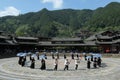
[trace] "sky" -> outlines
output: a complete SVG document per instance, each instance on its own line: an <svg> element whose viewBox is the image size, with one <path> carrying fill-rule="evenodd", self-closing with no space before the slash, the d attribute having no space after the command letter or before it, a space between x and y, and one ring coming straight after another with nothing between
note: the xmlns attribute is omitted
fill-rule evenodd
<svg viewBox="0 0 120 80"><path fill-rule="evenodd" d="M51 10L66 9L70 8L73 9L80 9L78 10L87 9L91 9L93 10L98 8L99 7L103 7L110 3L111 2L120 2L120 0L0 0L0 17L11 15L14 16L18 16L20 14L24 14L30 12L35 12L39 11L44 8L48 8L46 9Z"/></svg>

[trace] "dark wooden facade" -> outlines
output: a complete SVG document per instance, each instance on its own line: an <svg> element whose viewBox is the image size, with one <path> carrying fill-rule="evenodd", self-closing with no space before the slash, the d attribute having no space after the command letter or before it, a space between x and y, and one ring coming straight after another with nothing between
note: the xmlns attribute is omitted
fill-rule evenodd
<svg viewBox="0 0 120 80"><path fill-rule="evenodd" d="M54 38L38 37L40 38L32 37L16 37L10 36L0 35L0 56L4 54L8 55L10 53L16 53L21 51L25 51L29 52L27 51L43 50L61 49L70 50L87 51L90 52L95 51L95 49L98 51L100 51L104 53L119 53L120 49L120 33L119 31L113 32L115 31L105 31L107 32L103 32L94 36L95 39L91 39L91 42L90 40L88 41L83 40L80 38Z"/></svg>
<svg viewBox="0 0 120 80"><path fill-rule="evenodd" d="M96 43L96 45L99 45L100 49L101 47L102 52L109 53L119 53L120 49L119 46L120 48L120 31L106 31L100 34L96 35L96 40L97 38Z"/></svg>

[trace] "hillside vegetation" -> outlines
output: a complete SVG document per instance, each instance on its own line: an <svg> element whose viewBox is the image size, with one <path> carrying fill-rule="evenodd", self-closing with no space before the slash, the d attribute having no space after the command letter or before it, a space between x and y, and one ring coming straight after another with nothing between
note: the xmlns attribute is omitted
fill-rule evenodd
<svg viewBox="0 0 120 80"><path fill-rule="evenodd" d="M38 12L32 12L25 14L20 15L16 17L15 16L11 16L1 17L0 20L0 30L3 31L4 31L9 34L14 34L18 36L36 36L53 37L74 37L76 32L80 32L80 30L89 30L90 32L94 32L94 33L105 30L120 30L120 3L116 2L112 2L104 7L97 8L96 10L88 10L90 9L78 10L70 9L56 10L50 11L45 8Z"/></svg>

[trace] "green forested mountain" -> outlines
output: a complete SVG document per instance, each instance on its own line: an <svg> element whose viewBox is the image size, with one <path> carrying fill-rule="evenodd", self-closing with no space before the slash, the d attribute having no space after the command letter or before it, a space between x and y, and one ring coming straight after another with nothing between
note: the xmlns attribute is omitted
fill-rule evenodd
<svg viewBox="0 0 120 80"><path fill-rule="evenodd" d="M36 36L53 37L73 37L75 32L80 32L80 30L88 30L91 32L95 32L112 29L113 30L120 30L120 3L116 2L113 2L104 7L99 8L95 10L91 10L87 9L81 10L68 9L58 10L50 11L45 8L38 12L32 12L25 14L20 15L16 17L14 16L1 17L0 20L0 29L1 31L5 31L7 33L14 34L18 36Z"/></svg>

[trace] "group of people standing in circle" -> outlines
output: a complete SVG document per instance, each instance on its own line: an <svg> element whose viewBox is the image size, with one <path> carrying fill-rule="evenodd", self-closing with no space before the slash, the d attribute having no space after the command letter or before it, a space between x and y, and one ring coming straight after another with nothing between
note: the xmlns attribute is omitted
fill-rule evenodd
<svg viewBox="0 0 120 80"><path fill-rule="evenodd" d="M91 64L93 61L93 67L96 68L98 67L96 66L101 67L101 63L102 61L101 57L95 57L92 55L90 56L92 57L87 59L87 55L85 53L84 58L86 62L87 60L87 68L90 69L91 68Z"/></svg>
<svg viewBox="0 0 120 80"><path fill-rule="evenodd" d="M18 62L18 64L22 66L23 68L25 66L26 58L26 56L20 56ZM33 69L35 68L35 58L31 56L31 53L29 56L30 61L31 65L30 63L30 68ZM45 60L46 58L47 60L47 56L45 54L45 59L43 59L42 57L41 61L41 65L40 69L43 70L47 69L46 68ZM39 56L37 53L37 57L38 61L39 59L38 55Z"/></svg>
<svg viewBox="0 0 120 80"><path fill-rule="evenodd" d="M79 64L82 57L83 56L79 56L77 53L76 56L77 58L76 59L74 58L75 56L73 52L71 55L71 59L74 60L75 60L75 69L76 71L78 68L78 64ZM69 70L69 65L71 61L70 59L70 62L67 58L67 55L65 54L64 53L63 57L65 61L64 62L64 70ZM56 59L54 54L53 53L52 55L52 59L55 59L54 64L55 65L54 70L57 70L58 66L58 64L59 54L56 54L56 55Z"/></svg>
<svg viewBox="0 0 120 80"><path fill-rule="evenodd" d="M18 64L22 66L22 67L25 66L26 58L26 56L20 56L19 59Z"/></svg>
<svg viewBox="0 0 120 80"><path fill-rule="evenodd" d="M102 61L101 57L94 57L91 53L91 58L87 58L87 56L85 53L84 58L86 62L87 60L87 68L90 69L91 69L91 63L93 63L93 68L101 67L101 63ZM76 58L77 56L76 60L75 57L74 59L75 55L73 52L71 55L71 59L75 60L75 70L79 69L78 68L78 64L79 64L81 60L83 55L76 54ZM68 57L64 54L63 56L65 60L64 65L65 65L64 70L69 70L69 66L70 62L67 58ZM56 60L54 56L52 53L52 58L55 59L55 66L54 70L57 70L58 62L59 57L58 53L57 56Z"/></svg>
<svg viewBox="0 0 120 80"><path fill-rule="evenodd" d="M87 68L90 69L91 68L91 64L93 61L93 67L96 68L97 68L97 66L101 67L101 61L102 61L100 57L97 58L92 56L91 54L91 58L88 58L87 60L87 55L85 53L84 57L85 61L87 61ZM75 59L75 55L73 52L71 55L71 60L74 60L75 64L75 70L79 69L78 68L78 66L81 60L83 55L77 54L76 53L76 57ZM54 66L53 70L57 71L58 70L58 66L59 62L58 63L59 58L59 54L56 55L56 56L53 54L51 54L52 58L54 61ZM44 59L47 59L47 55L45 53L45 58L39 59L39 57L36 58L41 61L41 65L40 69L42 70L46 70L46 60ZM71 61L68 59L67 58L66 54L64 54L63 57L65 61L64 62L64 69L62 70L69 70L69 65ZM19 65L23 66L21 67L25 66L26 58L26 56L22 56L24 57L19 57L19 62L18 60ZM35 59L33 56L32 58L30 54L29 58L31 63L30 66L30 68L33 69L35 68ZM36 55L39 56L39 55L40 54Z"/></svg>
<svg viewBox="0 0 120 80"><path fill-rule="evenodd" d="M44 60L42 57L41 61L41 65L40 69L43 70L47 69L46 68L46 66L45 59L47 59L47 58L46 54L43 55L45 56ZM30 59L31 63L30 68L33 69L35 68L35 60L33 56L32 58L30 54ZM37 56L37 60L40 60L39 55L38 53Z"/></svg>

